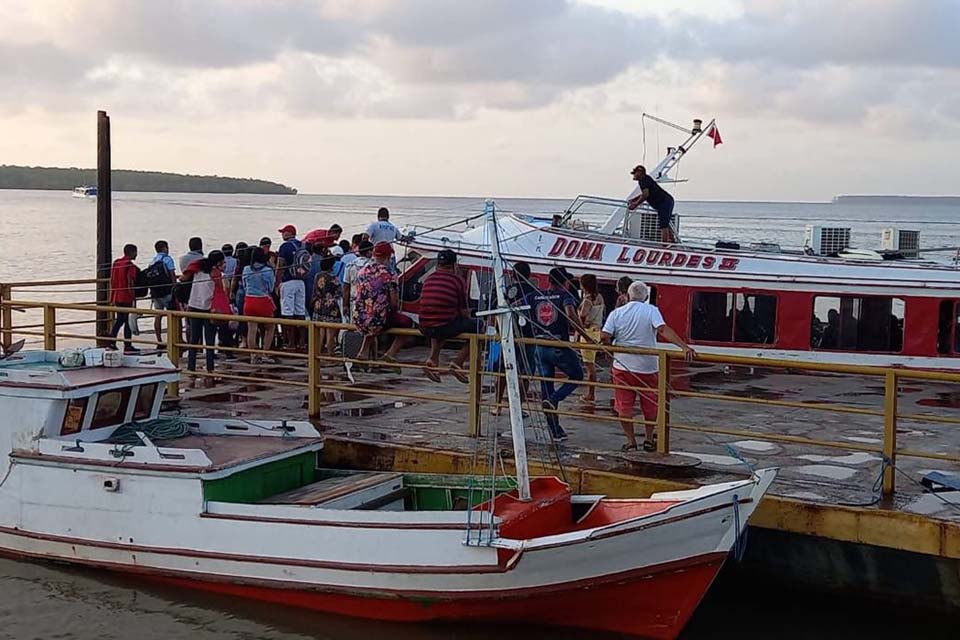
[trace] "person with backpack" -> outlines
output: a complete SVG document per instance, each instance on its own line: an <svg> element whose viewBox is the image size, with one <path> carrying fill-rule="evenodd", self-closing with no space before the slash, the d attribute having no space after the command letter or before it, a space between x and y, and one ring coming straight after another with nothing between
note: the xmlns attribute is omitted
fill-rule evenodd
<svg viewBox="0 0 960 640"><path fill-rule="evenodd" d="M306 319L306 290L304 281L310 273L310 254L296 236L297 232L295 225L289 224L278 230L284 239L278 251L278 268L280 275L280 312L282 318L297 319ZM306 331L299 327L284 326L282 332L286 346L298 350L306 349Z"/></svg>
<svg viewBox="0 0 960 640"><path fill-rule="evenodd" d="M192 282L187 308L188 312L211 313L229 313L229 302L222 272L225 266L225 256L220 250L214 250L205 258L195 261L188 266L181 279L191 278ZM188 371L196 371L197 346L203 341L205 345L206 369L209 374L214 371L214 350L216 334L216 325L210 319L203 317L191 317L189 321L190 329L189 341L192 346L188 354ZM211 386L212 380L208 378L207 386Z"/></svg>
<svg viewBox="0 0 960 640"><path fill-rule="evenodd" d="M157 310L174 310L173 285L176 281L176 265L173 258L169 254L169 246L167 241L159 240L154 244L156 253L150 264L142 273L143 280L149 287L152 309ZM162 331L162 315L157 315L154 319L154 330L158 348L163 348ZM168 327L168 335L172 329Z"/></svg>
<svg viewBox="0 0 960 640"><path fill-rule="evenodd" d="M135 307L136 301L135 288L137 283L138 269L133 262L136 258L138 251L136 245L126 244L123 248L123 255L112 263L110 282L110 304L117 307ZM140 351L131 344L132 330L128 322L129 318L129 312L118 312L109 336L115 340L111 348L116 349L116 339L122 328L124 333L124 353L136 353Z"/></svg>

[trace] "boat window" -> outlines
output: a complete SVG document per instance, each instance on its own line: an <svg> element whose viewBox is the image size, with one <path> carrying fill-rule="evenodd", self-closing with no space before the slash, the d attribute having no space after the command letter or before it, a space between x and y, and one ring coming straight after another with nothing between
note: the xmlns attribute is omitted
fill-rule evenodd
<svg viewBox="0 0 960 640"><path fill-rule="evenodd" d="M69 399L61 428L60 435L63 436L70 435L78 432L81 430L89 398L87 397Z"/></svg>
<svg viewBox="0 0 960 640"><path fill-rule="evenodd" d="M436 270L436 259L431 259L425 263L422 268L417 268L416 272L410 274L404 273L401 285L401 299L405 302L413 302L419 300L422 290L424 280Z"/></svg>
<svg viewBox="0 0 960 640"><path fill-rule="evenodd" d="M723 292L695 292L693 298L691 324L691 336L694 340L759 344L773 344L775 334L777 305L777 296Z"/></svg>
<svg viewBox="0 0 960 640"><path fill-rule="evenodd" d="M818 296L814 298L811 338L811 346L815 348L857 351L874 351L897 352L902 351L905 305L902 299L886 297L850 297Z"/></svg>
<svg viewBox="0 0 960 640"><path fill-rule="evenodd" d="M150 385L142 385L139 389L133 416L133 420L144 420L150 418L154 404L159 385L152 384Z"/></svg>
<svg viewBox="0 0 960 640"><path fill-rule="evenodd" d="M960 305L957 301L951 300L944 300L940 302L939 313L937 351L941 354L956 353L960 352Z"/></svg>
<svg viewBox="0 0 960 640"><path fill-rule="evenodd" d="M90 429L94 429L121 424L124 420L132 389L126 388L99 392Z"/></svg>
<svg viewBox="0 0 960 640"><path fill-rule="evenodd" d="M616 289L616 281L610 281L606 282L600 281L598 284L598 291L601 295L604 301L607 315L616 308L616 303L619 296ZM655 306L657 305L657 287L654 285L648 285L649 291L649 296L647 302Z"/></svg>

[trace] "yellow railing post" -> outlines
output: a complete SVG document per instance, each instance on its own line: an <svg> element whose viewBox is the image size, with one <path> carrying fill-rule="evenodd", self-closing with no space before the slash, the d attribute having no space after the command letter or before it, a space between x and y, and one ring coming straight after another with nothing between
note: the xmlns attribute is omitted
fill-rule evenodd
<svg viewBox="0 0 960 640"><path fill-rule="evenodd" d="M0 342L5 346L9 346L12 341L12 309L8 306L4 306L0 305ZM0 284L0 303L6 302L9 303L12 299L12 287L8 284Z"/></svg>
<svg viewBox="0 0 960 640"><path fill-rule="evenodd" d="M671 371L670 360L666 351L661 350L658 355L659 365L657 396L657 419L656 430L658 441L658 453L667 454L670 450L669 436L670 438L669 423L670 417L668 391Z"/></svg>
<svg viewBox="0 0 960 640"><path fill-rule="evenodd" d="M43 320L44 326L43 330L44 336L44 349L50 351L55 351L57 347L56 328L56 307L52 304L48 303L43 305Z"/></svg>
<svg viewBox="0 0 960 640"><path fill-rule="evenodd" d="M319 393L320 371L320 346L319 331L317 326L312 322L307 325L308 339L308 413L311 418L318 415L320 411L320 397Z"/></svg>
<svg viewBox="0 0 960 640"><path fill-rule="evenodd" d="M884 414L884 429L883 452L887 464L884 466L883 479L883 495L889 497L895 492L895 483L897 444L897 414L898 396L897 373L892 370L888 370L885 375Z"/></svg>
<svg viewBox="0 0 960 640"><path fill-rule="evenodd" d="M173 365L179 367L180 355L180 348L178 344L180 340L179 321L179 317L174 312L170 311L165 314L167 321L167 355ZM179 380L168 383L167 388L167 394L171 397L179 397L180 393L180 385Z"/></svg>
<svg viewBox="0 0 960 640"><path fill-rule="evenodd" d="M471 335L469 338L469 373L468 385L469 389L468 420L470 435L476 437L480 435L480 393L481 389L480 362L480 343L478 335Z"/></svg>

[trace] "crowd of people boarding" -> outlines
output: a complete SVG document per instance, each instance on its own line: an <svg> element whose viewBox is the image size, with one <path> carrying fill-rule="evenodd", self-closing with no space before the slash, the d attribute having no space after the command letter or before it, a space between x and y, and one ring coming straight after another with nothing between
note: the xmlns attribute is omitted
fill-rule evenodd
<svg viewBox="0 0 960 640"><path fill-rule="evenodd" d="M167 335L187 344L187 369L195 372L202 347L206 372L213 374L217 359L248 357L251 364L278 362L276 356L286 351L306 351L308 332L303 325L278 324L276 318L352 324L360 338L355 360L374 360L383 333L391 328L415 329L414 319L402 312L394 243L404 239L385 208L379 208L376 220L347 240L340 225L310 232L302 239L292 223L279 228L277 245L269 235L254 243L240 242L205 251L202 237L189 238L186 252L175 261L167 240L157 240L153 257L143 269L135 266L139 248L128 243L111 269L111 305L134 310L138 297L150 297L152 309L197 312L182 326L167 327ZM527 263L517 262L510 265L512 303L523 309L526 321L519 326L520 337L554 341L563 345L517 345L523 395L531 401L530 375L542 377L539 399L549 431L556 442L568 438L560 423L560 406L578 387L585 386L582 402L596 402L595 387L581 383L598 381L597 354L605 348L577 348L571 339L594 344L655 348L658 337L679 346L690 359L695 352L665 323L656 306L648 303L649 289L642 283L621 277L615 309L608 310L594 274L584 274L578 281L561 266L550 270L545 287L538 286ZM483 332L487 326L472 313L465 279L454 250L439 251L434 271L423 281L419 302L419 332L429 343L429 353L422 367L424 375L437 382L445 372L466 384L467 342L445 366L439 361L444 344L458 335ZM656 420L657 356L617 354L612 357L611 378L615 385L614 400L626 439L624 451L657 449L652 423ZM118 313L109 335L116 340L123 331L124 352L133 353L132 334L137 325L124 312ZM341 327L319 327L321 356L335 357L340 349ZM393 366L411 334L395 334L379 360ZM634 430L634 410L638 397L646 428L639 445ZM164 348L163 316L157 315L152 326L158 348ZM498 386L498 405L504 390L501 376ZM214 377L204 377L204 384L213 385ZM244 322L233 321L230 316L243 316ZM234 351L238 347L246 350L242 357ZM553 382L562 373L562 384Z"/></svg>

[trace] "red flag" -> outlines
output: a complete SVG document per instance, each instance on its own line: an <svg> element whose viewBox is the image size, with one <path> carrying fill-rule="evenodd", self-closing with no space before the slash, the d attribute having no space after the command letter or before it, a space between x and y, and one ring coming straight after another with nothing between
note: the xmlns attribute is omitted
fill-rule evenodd
<svg viewBox="0 0 960 640"><path fill-rule="evenodd" d="M709 137L713 140L713 147L715 147L723 142L718 128L714 124L708 132L707 135Z"/></svg>

